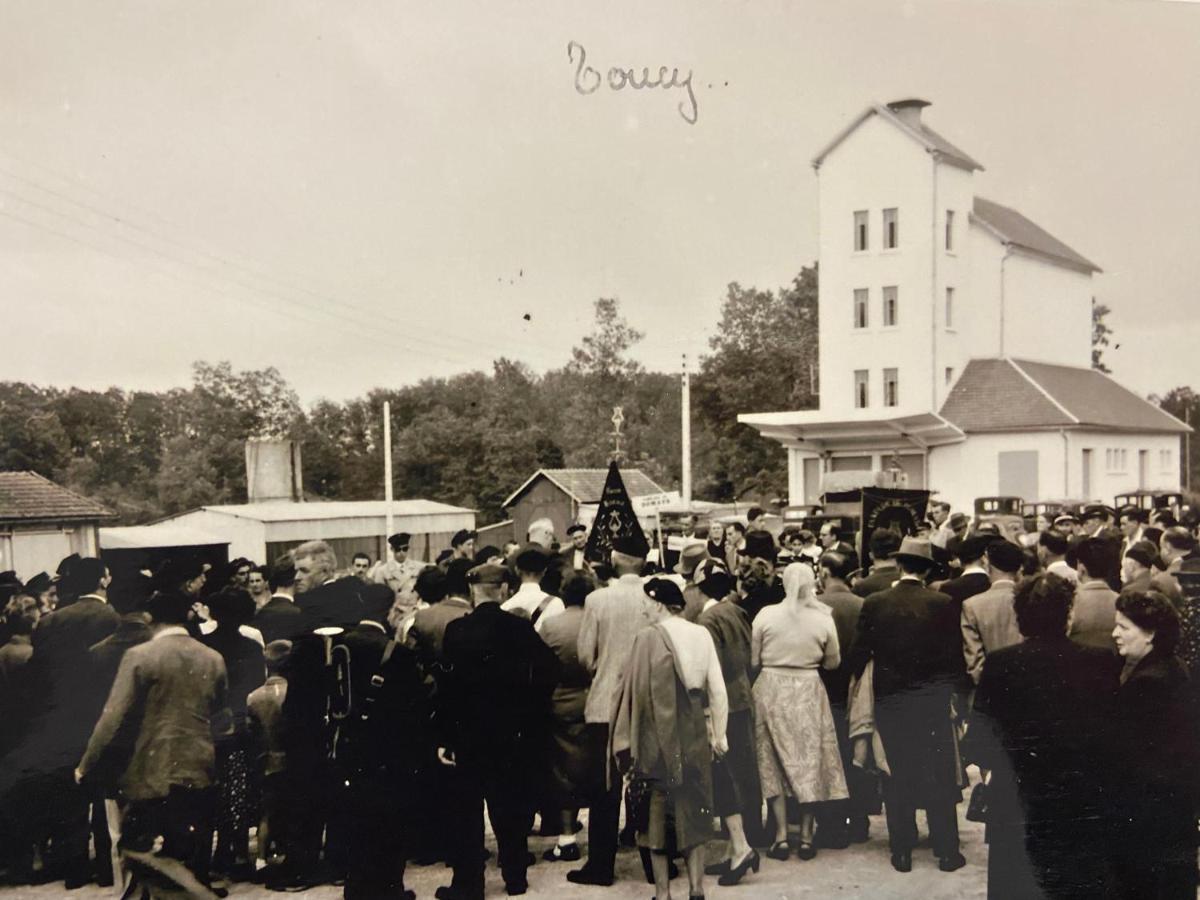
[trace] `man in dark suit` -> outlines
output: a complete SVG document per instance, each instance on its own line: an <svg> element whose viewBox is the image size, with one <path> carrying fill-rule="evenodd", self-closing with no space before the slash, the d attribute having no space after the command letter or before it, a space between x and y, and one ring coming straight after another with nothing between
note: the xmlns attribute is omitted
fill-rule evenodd
<svg viewBox="0 0 1200 900"><path fill-rule="evenodd" d="M344 793L348 848L345 900L416 897L402 883L414 824L419 774L427 751L428 692L412 651L391 641L387 621L396 596L387 584L372 584L365 588L363 620L337 640L350 654L351 707L339 732L337 753L348 788Z"/></svg>
<svg viewBox="0 0 1200 900"><path fill-rule="evenodd" d="M993 772L988 791L988 895L1000 897L1054 897L1089 898L1105 896L1107 814L1112 802L1102 787L1107 771L1103 763L1113 740L1110 727L1121 664L1118 656L1105 650L1080 646L1067 638L1074 589L1071 583L1053 574L1041 574L1019 586L1013 603L1023 642L990 652L983 667L964 751L970 760Z"/></svg>
<svg viewBox="0 0 1200 900"><path fill-rule="evenodd" d="M527 890L526 872L528 865L527 836L545 767L546 730L551 716L551 696L561 668L556 654L540 639L530 622L499 608L507 594L507 571L500 565L484 565L471 570L474 612L447 625L444 644L447 689L438 706L439 758L457 767L455 814L462 830L459 845L453 849L453 884L437 889L438 900L481 900L484 892L483 808L485 800L498 844L500 867L509 895L522 894Z"/></svg>
<svg viewBox="0 0 1200 900"><path fill-rule="evenodd" d="M184 594L174 592L157 595L150 603L150 613L157 627L153 639L126 650L115 683L76 770L75 779L86 783L94 773L118 771L117 785L128 802L122 825L121 849L124 858L138 862L148 857L157 837L164 837L163 854L186 865L200 882L207 883L206 853L196 836L209 833L204 826L210 812L215 756L213 732L227 722L227 680L222 656L189 637L184 626L191 608Z"/></svg>
<svg viewBox="0 0 1200 900"><path fill-rule="evenodd" d="M74 782L73 769L83 752L96 719L88 658L89 648L117 630L122 616L107 603L107 590L112 578L101 560L94 558L79 558L70 569L69 593L78 597L75 602L44 617L32 634L32 675L46 690L39 722L32 728L27 748L31 751L30 764L45 775L45 807L55 850L54 861L69 890L91 883L88 849L88 795Z"/></svg>
<svg viewBox="0 0 1200 900"><path fill-rule="evenodd" d="M821 557L818 568L824 590L817 597L831 609L840 646L846 649L839 667L831 671L822 669L820 673L827 691L847 779L848 800L819 804L814 846L841 849L849 844L866 842L869 835L867 799L871 785L865 782L870 778L862 770L851 766L852 748L849 736L848 705L848 689L851 676L849 650L854 643L864 599L849 588L849 581L855 567L854 560L837 551L826 551ZM895 566L891 556L899 546L889 551L889 565ZM900 578L899 568L893 568L894 580Z"/></svg>
<svg viewBox="0 0 1200 900"><path fill-rule="evenodd" d="M950 597L954 602L959 614L966 599L986 591L991 587L991 580L983 560L988 547L993 541L1002 540L998 535L994 534L976 532L963 539L959 545L959 559L962 566L962 572L958 577L947 580L935 586L938 591Z"/></svg>
<svg viewBox="0 0 1200 900"><path fill-rule="evenodd" d="M587 563L584 554L587 545L588 535L587 527L580 523L574 523L565 530L569 543L562 547L559 552L569 570L581 570L587 567Z"/></svg>
<svg viewBox="0 0 1200 900"><path fill-rule="evenodd" d="M957 606L950 597L926 588L923 577L934 562L929 540L905 537L895 556L902 574L894 587L866 598L860 614L856 638L851 651L851 671L860 676L869 661L874 661L874 723L886 756L891 775L884 780L884 796L893 868L901 872L911 871L912 851L917 842L915 809L926 809L932 846L942 871L954 871L966 863L960 849L955 807L961 796L955 739L951 714L951 696L965 679Z"/></svg>
<svg viewBox="0 0 1200 900"><path fill-rule="evenodd" d="M863 598L880 591L888 589L899 579L900 575L897 565L892 557L900 546L902 536L893 530L879 528L870 535L869 547L872 563L870 574L855 584L853 588L853 593Z"/></svg>
<svg viewBox="0 0 1200 900"><path fill-rule="evenodd" d="M290 557L283 557L275 563L269 574L269 581L271 596L267 603L257 612L252 623L261 633L266 644L279 640L291 640L302 631L303 615L294 600L295 569Z"/></svg>
<svg viewBox="0 0 1200 900"><path fill-rule="evenodd" d="M361 592L364 586L361 580L352 576L337 578L337 557L326 541L309 541L298 546L291 552L295 570L295 602L302 614L302 633L313 632L322 628L343 628L355 626L362 618Z"/></svg>

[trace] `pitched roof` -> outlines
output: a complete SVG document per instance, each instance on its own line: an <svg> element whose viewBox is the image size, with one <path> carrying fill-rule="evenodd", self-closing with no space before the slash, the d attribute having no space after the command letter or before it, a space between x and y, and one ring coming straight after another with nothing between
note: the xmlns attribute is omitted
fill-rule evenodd
<svg viewBox="0 0 1200 900"><path fill-rule="evenodd" d="M504 501L503 506L507 507L514 503L540 476L544 476L579 503L598 503L602 494L608 470L597 468L593 469L540 469L536 472ZM660 493L664 493L663 489L638 469L621 470L622 480L631 498Z"/></svg>
<svg viewBox="0 0 1200 900"><path fill-rule="evenodd" d="M0 521L31 521L104 520L116 518L114 513L99 503L75 493L32 471L0 471Z"/></svg>
<svg viewBox="0 0 1200 900"><path fill-rule="evenodd" d="M1134 432L1181 433L1190 430L1188 426L1097 370L1005 358L970 360L944 403L940 415L968 433L1054 428L1087 429Z"/></svg>
<svg viewBox="0 0 1200 900"><path fill-rule="evenodd" d="M815 156L811 164L818 169L827 156L867 119L874 114L879 116L922 144L928 152L935 154L940 160L967 170L983 170L983 166L955 145L922 122L910 123L904 120L885 104L875 103L869 106Z"/></svg>
<svg viewBox="0 0 1200 900"><path fill-rule="evenodd" d="M264 522L308 521L386 516L386 501L378 500L363 501L310 501L302 502L280 501L266 501L253 503L208 505L200 508L207 511ZM424 499L393 500L392 512L395 517L422 516L445 514L471 514L473 510Z"/></svg>
<svg viewBox="0 0 1200 900"><path fill-rule="evenodd" d="M1099 267L1047 232L1016 210L977 196L974 200L972 217L974 221L981 223L992 231L1004 242L1042 257L1048 257L1053 261L1087 273L1102 271Z"/></svg>

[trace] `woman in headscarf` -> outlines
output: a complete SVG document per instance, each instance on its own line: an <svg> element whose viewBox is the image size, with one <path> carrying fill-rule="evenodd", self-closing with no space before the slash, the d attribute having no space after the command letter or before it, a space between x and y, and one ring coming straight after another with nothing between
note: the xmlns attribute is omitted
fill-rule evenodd
<svg viewBox="0 0 1200 900"><path fill-rule="evenodd" d="M649 850L658 900L671 898L668 854L672 845L686 856L691 899L704 897L704 844L711 838L713 810L712 761L726 753L727 695L720 664L709 630L682 618L685 602L679 587L665 577L648 580L643 589L671 613L671 617L637 632L613 717L610 750L621 771L632 771L642 799L634 813L639 846Z"/></svg>
<svg viewBox="0 0 1200 900"><path fill-rule="evenodd" d="M835 670L840 662L839 644L831 610L817 599L815 575L806 563L791 563L783 573L784 601L763 609L752 622L751 669L759 674L753 688L757 757L762 789L774 815L776 836L768 855L776 860L788 858L786 800L790 795L801 807L799 859L811 859L817 854L813 844L816 811L813 804L849 797L828 695L817 669Z"/></svg>

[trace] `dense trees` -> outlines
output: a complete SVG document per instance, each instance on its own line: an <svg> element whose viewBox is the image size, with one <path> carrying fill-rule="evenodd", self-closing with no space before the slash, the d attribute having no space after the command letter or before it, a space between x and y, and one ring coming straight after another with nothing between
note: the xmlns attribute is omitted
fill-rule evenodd
<svg viewBox="0 0 1200 900"><path fill-rule="evenodd" d="M680 480L679 378L644 370L629 354L644 336L625 322L616 299L597 299L593 329L578 341L566 366L539 376L519 361L500 357L490 369L381 390L347 402L319 401L306 411L278 370L236 371L227 363L196 362L191 386L162 393L66 390L0 382L0 469L31 469L105 502L131 524L204 504L245 501L244 441L252 437L289 437L303 442L304 491L312 498L366 499L382 497L382 403L392 403L395 496L423 497L475 507L485 522L500 518L502 500L538 467L603 467L611 456L612 407L623 408L622 451L628 464L639 466L667 489ZM816 271L806 268L790 287L775 293L730 286L712 351L694 378L693 462L697 496L726 500L738 493L777 495L785 482L785 463L777 448L736 423L736 412L813 403L816 353Z"/></svg>

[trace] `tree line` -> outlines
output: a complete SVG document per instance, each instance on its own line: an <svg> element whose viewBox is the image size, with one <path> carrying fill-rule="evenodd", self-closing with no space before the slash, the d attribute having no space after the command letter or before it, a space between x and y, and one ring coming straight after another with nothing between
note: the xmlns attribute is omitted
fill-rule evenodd
<svg viewBox="0 0 1200 900"><path fill-rule="evenodd" d="M502 519L501 501L539 467L606 467L612 452L612 407L623 409L621 447L626 465L639 467L667 490L680 485L680 380L677 374L646 371L629 353L644 336L623 319L617 299L597 299L592 330L578 339L565 366L539 374L508 356L494 360L491 369L378 389L346 402L321 399L306 409L284 377L274 368L238 371L227 362L195 362L190 386L162 392L68 389L0 381L0 470L31 470L106 504L130 525L208 504L246 501L244 445L248 438L290 438L302 443L304 492L308 499L364 500L383 497L382 404L391 401L395 497L425 498L476 508L482 524ZM774 291L728 285L716 333L693 381L693 491L698 498L725 501L743 496L766 501L786 493L786 461L781 447L736 422L737 412L815 407L816 403L817 269L805 267L788 286Z"/></svg>

